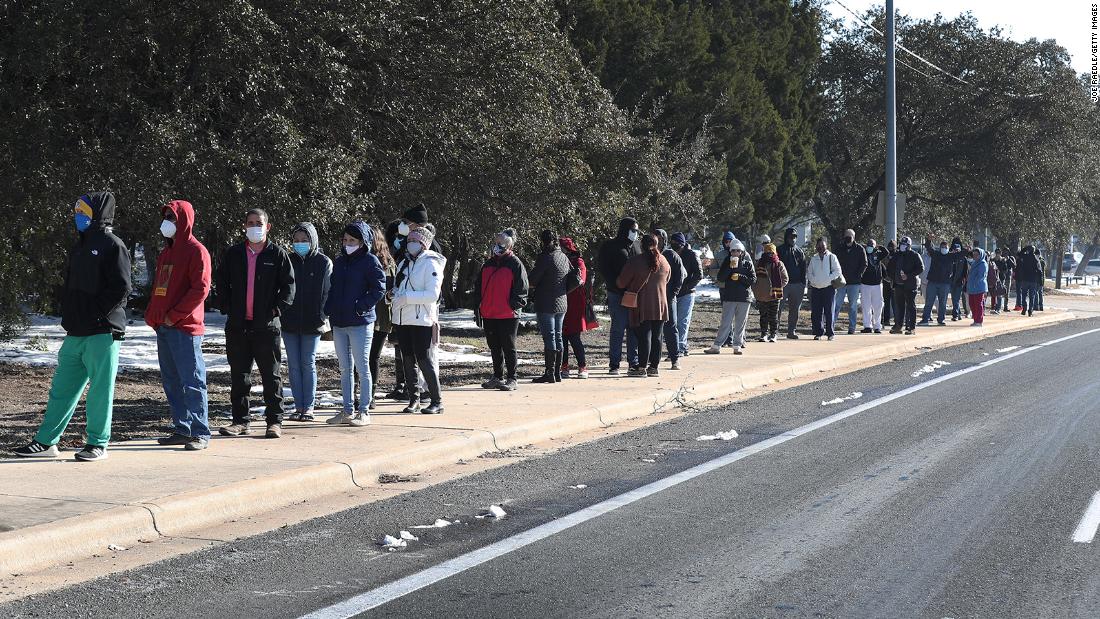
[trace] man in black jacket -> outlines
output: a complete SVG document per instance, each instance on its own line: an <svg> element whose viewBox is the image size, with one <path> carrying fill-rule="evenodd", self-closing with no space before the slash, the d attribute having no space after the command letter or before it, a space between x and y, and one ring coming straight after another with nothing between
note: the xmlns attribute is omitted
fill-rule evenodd
<svg viewBox="0 0 1100 619"><path fill-rule="evenodd" d="M638 253L636 242L638 238L639 228L637 221L630 217L621 219L616 237L603 242L598 256L599 268L607 289L608 307L611 318L609 341L609 374L617 375L620 371L623 338L625 332L627 343L627 358L629 367L634 368L638 366L637 340L632 329L629 329L629 309L622 306L623 290L616 286L617 279L627 261Z"/></svg>
<svg viewBox="0 0 1100 619"><path fill-rule="evenodd" d="M295 293L294 270L287 251L267 239L271 226L267 213L259 208L248 211L244 224L246 240L232 246L225 251L215 275L215 297L220 311L228 317L225 328L227 356L231 374L231 400L233 423L218 430L221 434L229 436L249 434L249 399L253 364L258 367L262 380L268 438L280 438L281 432L283 395L280 374L282 355L280 344L280 315L292 306Z"/></svg>
<svg viewBox="0 0 1100 619"><path fill-rule="evenodd" d="M912 243L910 237L902 237L895 252L888 262L886 275L893 283L893 287L895 316L894 325L890 332L895 334L902 333L903 325L906 336L915 334L916 319L915 298L920 285L920 275L924 273L925 267L920 255L912 249Z"/></svg>
<svg viewBox="0 0 1100 619"><path fill-rule="evenodd" d="M969 305L965 298L968 269L967 258L971 252L962 246L961 239L955 237L951 243L948 256L953 260L952 265L951 288L950 292L952 308L952 321L959 321L963 317L969 317Z"/></svg>
<svg viewBox="0 0 1100 619"><path fill-rule="evenodd" d="M1021 314L1031 316L1037 308L1039 300L1038 287L1043 285L1043 269L1036 248L1031 245L1023 247L1018 256L1016 265L1017 285L1020 290L1020 295L1022 303Z"/></svg>
<svg viewBox="0 0 1100 619"><path fill-rule="evenodd" d="M949 247L946 239L940 241L938 248L932 244L932 236L927 236L923 247L929 256L929 262L927 276L927 289L922 318L919 325L926 326L930 324L933 307L937 309L937 323L941 326L946 325L946 305L951 286L951 282L954 260L949 254Z"/></svg>
<svg viewBox="0 0 1100 619"><path fill-rule="evenodd" d="M848 316L848 334L855 334L858 302L861 288L861 279L867 266L867 257L865 249L862 245L855 243L855 232L849 229L844 232L843 244L836 252L846 284L837 291L834 307L834 326L838 321L843 301L846 296L849 305Z"/></svg>
<svg viewBox="0 0 1100 619"><path fill-rule="evenodd" d="M783 292L783 297L781 301L780 316L782 312L782 304L786 303L788 312L787 331L787 339L799 339L796 330L800 310L806 291L806 277L807 259L804 251L797 243L798 235L794 228L786 228L783 244L778 247L778 256L788 272L789 281Z"/></svg>
<svg viewBox="0 0 1100 619"><path fill-rule="evenodd" d="M675 302L677 323L678 357L684 356L688 354L687 342L695 296L695 290L702 278L701 264L698 256L692 248L688 245L686 235L679 232L672 235L671 240L671 248L677 253L684 267L684 280L679 289Z"/></svg>
<svg viewBox="0 0 1100 619"><path fill-rule="evenodd" d="M671 273L666 289L666 297L669 313L669 317L664 326L664 334L666 347L672 370L680 370L678 361L679 353L678 318L676 312L676 299L686 279L686 272L682 261L678 253L669 246L668 242L669 238L666 229L654 228L653 233L658 237L658 249L669 264Z"/></svg>
<svg viewBox="0 0 1100 619"><path fill-rule="evenodd" d="M114 195L108 192L97 192L82 196L74 206L74 222L80 238L69 254L62 296L62 323L66 336L58 353L58 364L53 377L44 419L32 442L14 451L20 457L51 458L59 455L57 444L73 415L82 393L88 387L86 403L86 446L74 456L79 461L105 460L110 436L114 391L120 346L127 325L126 302L131 290L131 263L128 250L112 230L115 208Z"/></svg>

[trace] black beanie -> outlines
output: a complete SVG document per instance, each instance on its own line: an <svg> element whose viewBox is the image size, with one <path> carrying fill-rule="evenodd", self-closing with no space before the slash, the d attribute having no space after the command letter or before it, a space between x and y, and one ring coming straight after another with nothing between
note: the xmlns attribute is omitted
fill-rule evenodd
<svg viewBox="0 0 1100 619"><path fill-rule="evenodd" d="M419 203L414 207L408 210L404 213L403 218L409 222L415 223L421 225L428 223L428 215L426 207L423 203Z"/></svg>

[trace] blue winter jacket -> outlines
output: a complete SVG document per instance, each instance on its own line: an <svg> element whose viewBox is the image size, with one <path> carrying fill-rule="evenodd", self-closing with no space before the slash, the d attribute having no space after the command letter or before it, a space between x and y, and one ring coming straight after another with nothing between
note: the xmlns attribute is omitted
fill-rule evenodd
<svg viewBox="0 0 1100 619"><path fill-rule="evenodd" d="M988 293L988 285L987 281L988 269L987 255L984 250L977 248L980 253L979 259L972 261L968 260L969 268L967 276L966 288L968 294Z"/></svg>
<svg viewBox="0 0 1100 619"><path fill-rule="evenodd" d="M367 250L371 246L374 232L366 223L356 222L363 232L365 243L356 253L340 255L334 262L330 290L324 309L333 327L348 327L372 324L376 319L375 306L386 292L385 273L378 258Z"/></svg>

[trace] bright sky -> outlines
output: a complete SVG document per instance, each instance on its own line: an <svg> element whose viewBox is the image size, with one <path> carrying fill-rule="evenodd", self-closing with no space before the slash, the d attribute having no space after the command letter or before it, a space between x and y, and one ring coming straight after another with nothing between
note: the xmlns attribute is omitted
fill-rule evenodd
<svg viewBox="0 0 1100 619"><path fill-rule="evenodd" d="M930 18L939 12L949 19L967 11L972 13L984 30L999 24L1009 38L1022 41L1032 38L1043 40L1054 39L1070 53L1072 64L1079 74L1091 71L1091 0L954 0L895 0L896 12L918 18ZM862 15L866 9L884 4L884 0L840 0L845 6ZM838 18L845 17L854 22L849 13L833 0L828 0L827 9Z"/></svg>

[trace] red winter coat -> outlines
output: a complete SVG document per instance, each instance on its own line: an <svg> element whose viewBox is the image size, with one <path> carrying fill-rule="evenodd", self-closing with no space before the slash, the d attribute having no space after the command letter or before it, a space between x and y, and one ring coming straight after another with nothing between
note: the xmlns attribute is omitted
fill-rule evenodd
<svg viewBox="0 0 1100 619"><path fill-rule="evenodd" d="M158 257L151 298L145 314L146 323L154 329L170 321L174 327L190 335L204 335L204 303L211 289L211 260L207 249L193 236L194 212L190 202L175 200L162 209L162 214L174 213L176 220L176 233Z"/></svg>
<svg viewBox="0 0 1100 619"><path fill-rule="evenodd" d="M587 271L583 258L577 257L577 266L582 285L567 294L567 300L568 306L563 325L563 335L571 335L581 333L595 329L599 326L597 322L590 322L586 320L588 301Z"/></svg>

